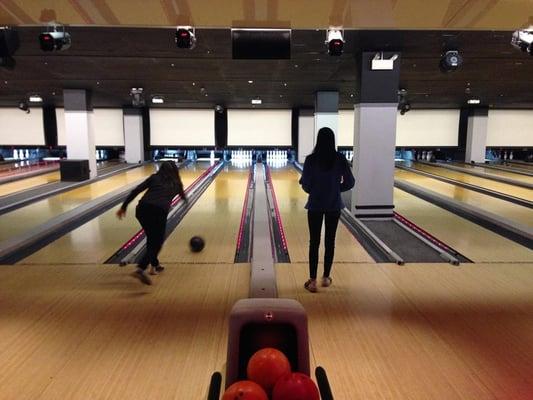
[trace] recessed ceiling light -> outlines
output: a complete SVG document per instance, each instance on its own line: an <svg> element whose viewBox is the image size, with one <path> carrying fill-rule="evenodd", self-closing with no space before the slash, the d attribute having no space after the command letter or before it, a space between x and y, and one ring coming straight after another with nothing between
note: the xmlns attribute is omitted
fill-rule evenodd
<svg viewBox="0 0 533 400"><path fill-rule="evenodd" d="M95 83L98 85L100 85L100 82L98 81Z"/></svg>
<svg viewBox="0 0 533 400"><path fill-rule="evenodd" d="M252 99L251 102L253 104L262 104L262 100L258 98L256 99Z"/></svg>
<svg viewBox="0 0 533 400"><path fill-rule="evenodd" d="M249 85L250 84L253 84L253 80L248 80Z"/></svg>
<svg viewBox="0 0 533 400"><path fill-rule="evenodd" d="M279 97L282 98L284 96L280 94Z"/></svg>
<svg viewBox="0 0 533 400"><path fill-rule="evenodd" d="M8 84L8 81L4 81L5 84Z"/></svg>
<svg viewBox="0 0 533 400"><path fill-rule="evenodd" d="M298 68L298 64L295 64L294 67L297 68Z"/></svg>
<svg viewBox="0 0 533 400"><path fill-rule="evenodd" d="M354 94L349 94L351 95L349 96L353 98L354 96Z"/></svg>
<svg viewBox="0 0 533 400"><path fill-rule="evenodd" d="M192 82L192 85L195 86L197 84L194 82Z"/></svg>
<svg viewBox="0 0 533 400"><path fill-rule="evenodd" d="M161 96L156 95L152 97L152 103L155 104L163 104L164 102L164 98Z"/></svg>
<svg viewBox="0 0 533 400"><path fill-rule="evenodd" d="M208 97L208 94L206 92L205 97Z"/></svg>
<svg viewBox="0 0 533 400"><path fill-rule="evenodd" d="M466 102L469 104L480 104L480 100L478 99L470 99Z"/></svg>
<svg viewBox="0 0 533 400"><path fill-rule="evenodd" d="M171 63L171 67L175 67L175 64L173 63Z"/></svg>
<svg viewBox="0 0 533 400"><path fill-rule="evenodd" d="M287 85L286 81L285 83L282 84L286 87Z"/></svg>
<svg viewBox="0 0 533 400"><path fill-rule="evenodd" d="M29 101L35 103L39 103L43 101L42 97L39 95L30 95L29 97Z"/></svg>
<svg viewBox="0 0 533 400"><path fill-rule="evenodd" d="M56 92L52 92L52 95L55 96L56 94Z"/></svg>

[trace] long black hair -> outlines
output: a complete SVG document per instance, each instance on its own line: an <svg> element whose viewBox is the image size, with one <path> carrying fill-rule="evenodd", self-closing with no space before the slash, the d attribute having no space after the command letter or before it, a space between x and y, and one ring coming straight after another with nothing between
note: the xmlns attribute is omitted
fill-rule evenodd
<svg viewBox="0 0 533 400"><path fill-rule="evenodd" d="M318 131L317 140L313 153L316 155L319 166L324 170L330 170L333 166L335 162L336 158L335 138L334 133L331 129L327 127L323 127Z"/></svg>
<svg viewBox="0 0 533 400"><path fill-rule="evenodd" d="M159 169L157 173L162 179L164 185L167 186L176 192L181 192L183 189L183 185L179 174L179 170L175 162L171 161L163 161L161 164Z"/></svg>

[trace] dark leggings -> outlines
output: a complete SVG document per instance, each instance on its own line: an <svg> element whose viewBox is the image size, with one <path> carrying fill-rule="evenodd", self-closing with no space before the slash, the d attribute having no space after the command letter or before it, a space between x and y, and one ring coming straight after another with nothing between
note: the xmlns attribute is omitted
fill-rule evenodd
<svg viewBox="0 0 533 400"><path fill-rule="evenodd" d="M139 203L136 209L136 217L145 231L147 241L146 250L138 265L140 269L145 270L150 263L153 267L159 265L158 254L162 247L165 237L167 215L167 211L159 207L143 203Z"/></svg>
<svg viewBox="0 0 533 400"><path fill-rule="evenodd" d="M315 280L317 276L319 250L322 222L325 218L325 243L324 266L324 272L323 276L329 277L334 257L334 252L336 231L340 215L340 211L332 211L328 212L320 211L312 211L308 210L308 223L310 235L309 254L309 265L310 277Z"/></svg>

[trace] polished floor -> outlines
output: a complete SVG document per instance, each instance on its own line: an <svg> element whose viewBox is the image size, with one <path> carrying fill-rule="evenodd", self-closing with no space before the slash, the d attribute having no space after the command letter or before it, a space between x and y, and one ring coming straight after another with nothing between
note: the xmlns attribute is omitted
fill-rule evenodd
<svg viewBox="0 0 533 400"><path fill-rule="evenodd" d="M211 373L225 370L228 314L234 302L248 296L250 264L232 264L249 170L228 167L219 174L167 241L161 256L167 270L149 288L128 276L134 268L100 264L123 238L138 229L131 208L126 221L116 221L113 210L66 236L15 266L0 266L0 399L205 399ZM533 290L533 251L395 188L395 210L476 262L455 267L448 264L411 264L404 266L375 263L343 225L339 226L332 286L313 295L302 288L307 276L307 222L304 207L306 196L298 185L299 174L291 167L272 169L272 179L288 244L292 264L277 264L276 271L279 296L300 300L309 315L311 365L325 367L336 399L505 400L533 399ZM204 235L207 245L203 252L195 254L188 250L186 241L194 234ZM470 193L450 189L448 193L461 201L471 201ZM183 171L183 182L191 182L203 169ZM442 182L430 178L423 182L426 188L437 191ZM106 185L91 190L95 197L108 190ZM401 177L419 185L417 178ZM147 169L137 179L150 173ZM501 213L508 212L505 203Z"/></svg>

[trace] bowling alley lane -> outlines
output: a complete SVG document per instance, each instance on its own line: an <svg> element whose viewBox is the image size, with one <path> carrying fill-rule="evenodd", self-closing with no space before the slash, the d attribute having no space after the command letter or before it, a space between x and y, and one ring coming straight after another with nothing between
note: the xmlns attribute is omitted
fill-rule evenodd
<svg viewBox="0 0 533 400"><path fill-rule="evenodd" d="M24 190L34 188L38 186L58 181L60 179L60 175L59 171L53 171L53 172L26 178L2 184L0 184L0 196L4 196L7 195Z"/></svg>
<svg viewBox="0 0 533 400"><path fill-rule="evenodd" d="M135 217L135 208L142 195L141 193L129 206L126 216L123 220L119 221L115 214L118 206L114 207L46 246L18 263L22 264L41 264L45 263L54 264L91 264L102 263L110 257L141 228ZM200 165L192 164L180 170L180 174L185 188L189 185L207 169L208 165L205 163Z"/></svg>
<svg viewBox="0 0 533 400"><path fill-rule="evenodd" d="M248 181L249 168L238 168L227 164L202 195L168 238L160 254L159 258L162 264L175 262L188 263L234 263L236 244ZM188 243L192 236L200 236L204 238L206 243L204 250L199 253L191 253Z"/></svg>
<svg viewBox="0 0 533 400"><path fill-rule="evenodd" d="M131 269L107 268L97 265L29 265L22 268L0 268L0 313L1 317L0 330L0 398L4 400L28 400L147 399L165 399L188 400L205 399L212 372L224 370L227 348L227 324L229 312L236 301L248 295L250 268L246 263L240 269L230 265L202 264L167 265L164 275L154 277L154 286L146 287L130 277Z"/></svg>
<svg viewBox="0 0 533 400"><path fill-rule="evenodd" d="M533 252L525 247L518 244L461 217L399 189L394 189L394 203L396 211L420 227L468 258L475 262L533 262Z"/></svg>
<svg viewBox="0 0 533 400"><path fill-rule="evenodd" d="M465 163L452 163L452 165L474 171L506 178L521 182L527 183L529 184L533 184L533 177L512 172L504 171L492 168L486 168L482 166L469 164Z"/></svg>
<svg viewBox="0 0 533 400"><path fill-rule="evenodd" d="M451 184L446 183L408 171L396 169L395 174L395 178L404 180L411 183L469 205L474 206L500 216L516 223L530 227L533 227L533 217L531 209L496 198L476 192Z"/></svg>
<svg viewBox="0 0 533 400"><path fill-rule="evenodd" d="M451 179L477 186L530 201L533 201L533 190L518 186L475 176L453 170L448 169L421 163L413 163L413 167L418 170L445 177Z"/></svg>
<svg viewBox="0 0 533 400"><path fill-rule="evenodd" d="M155 171L155 167L152 163L120 173L99 181L62 193L5 214L0 219L0 241L6 240L13 237L28 231L46 222L50 219L92 200L104 195L112 191L122 188L123 186L139 182Z"/></svg>
<svg viewBox="0 0 533 400"><path fill-rule="evenodd" d="M400 268L391 264L338 264L333 269L333 285L314 294L307 292L302 284L307 278L307 270L303 264L277 264L277 277L279 296L298 299L308 312L311 360L313 366L322 365L327 372L335 399L408 399L427 400L462 399L527 399L530 392L533 361L530 356L533 345L533 321L530 317L533 307L531 264L469 264L459 268L444 264L423 264L413 263Z"/></svg>
<svg viewBox="0 0 533 400"><path fill-rule="evenodd" d="M288 166L279 169L275 168L271 168L271 174L288 246L289 254L291 262L308 262L308 255L309 237L307 221L307 211L304 207L308 196L302 189L298 182L300 175L292 166ZM335 248L335 262L364 262L368 263L374 262L358 241L354 237L341 222L339 222L336 239ZM320 250L321 252L319 260L323 259L323 238L322 236Z"/></svg>

